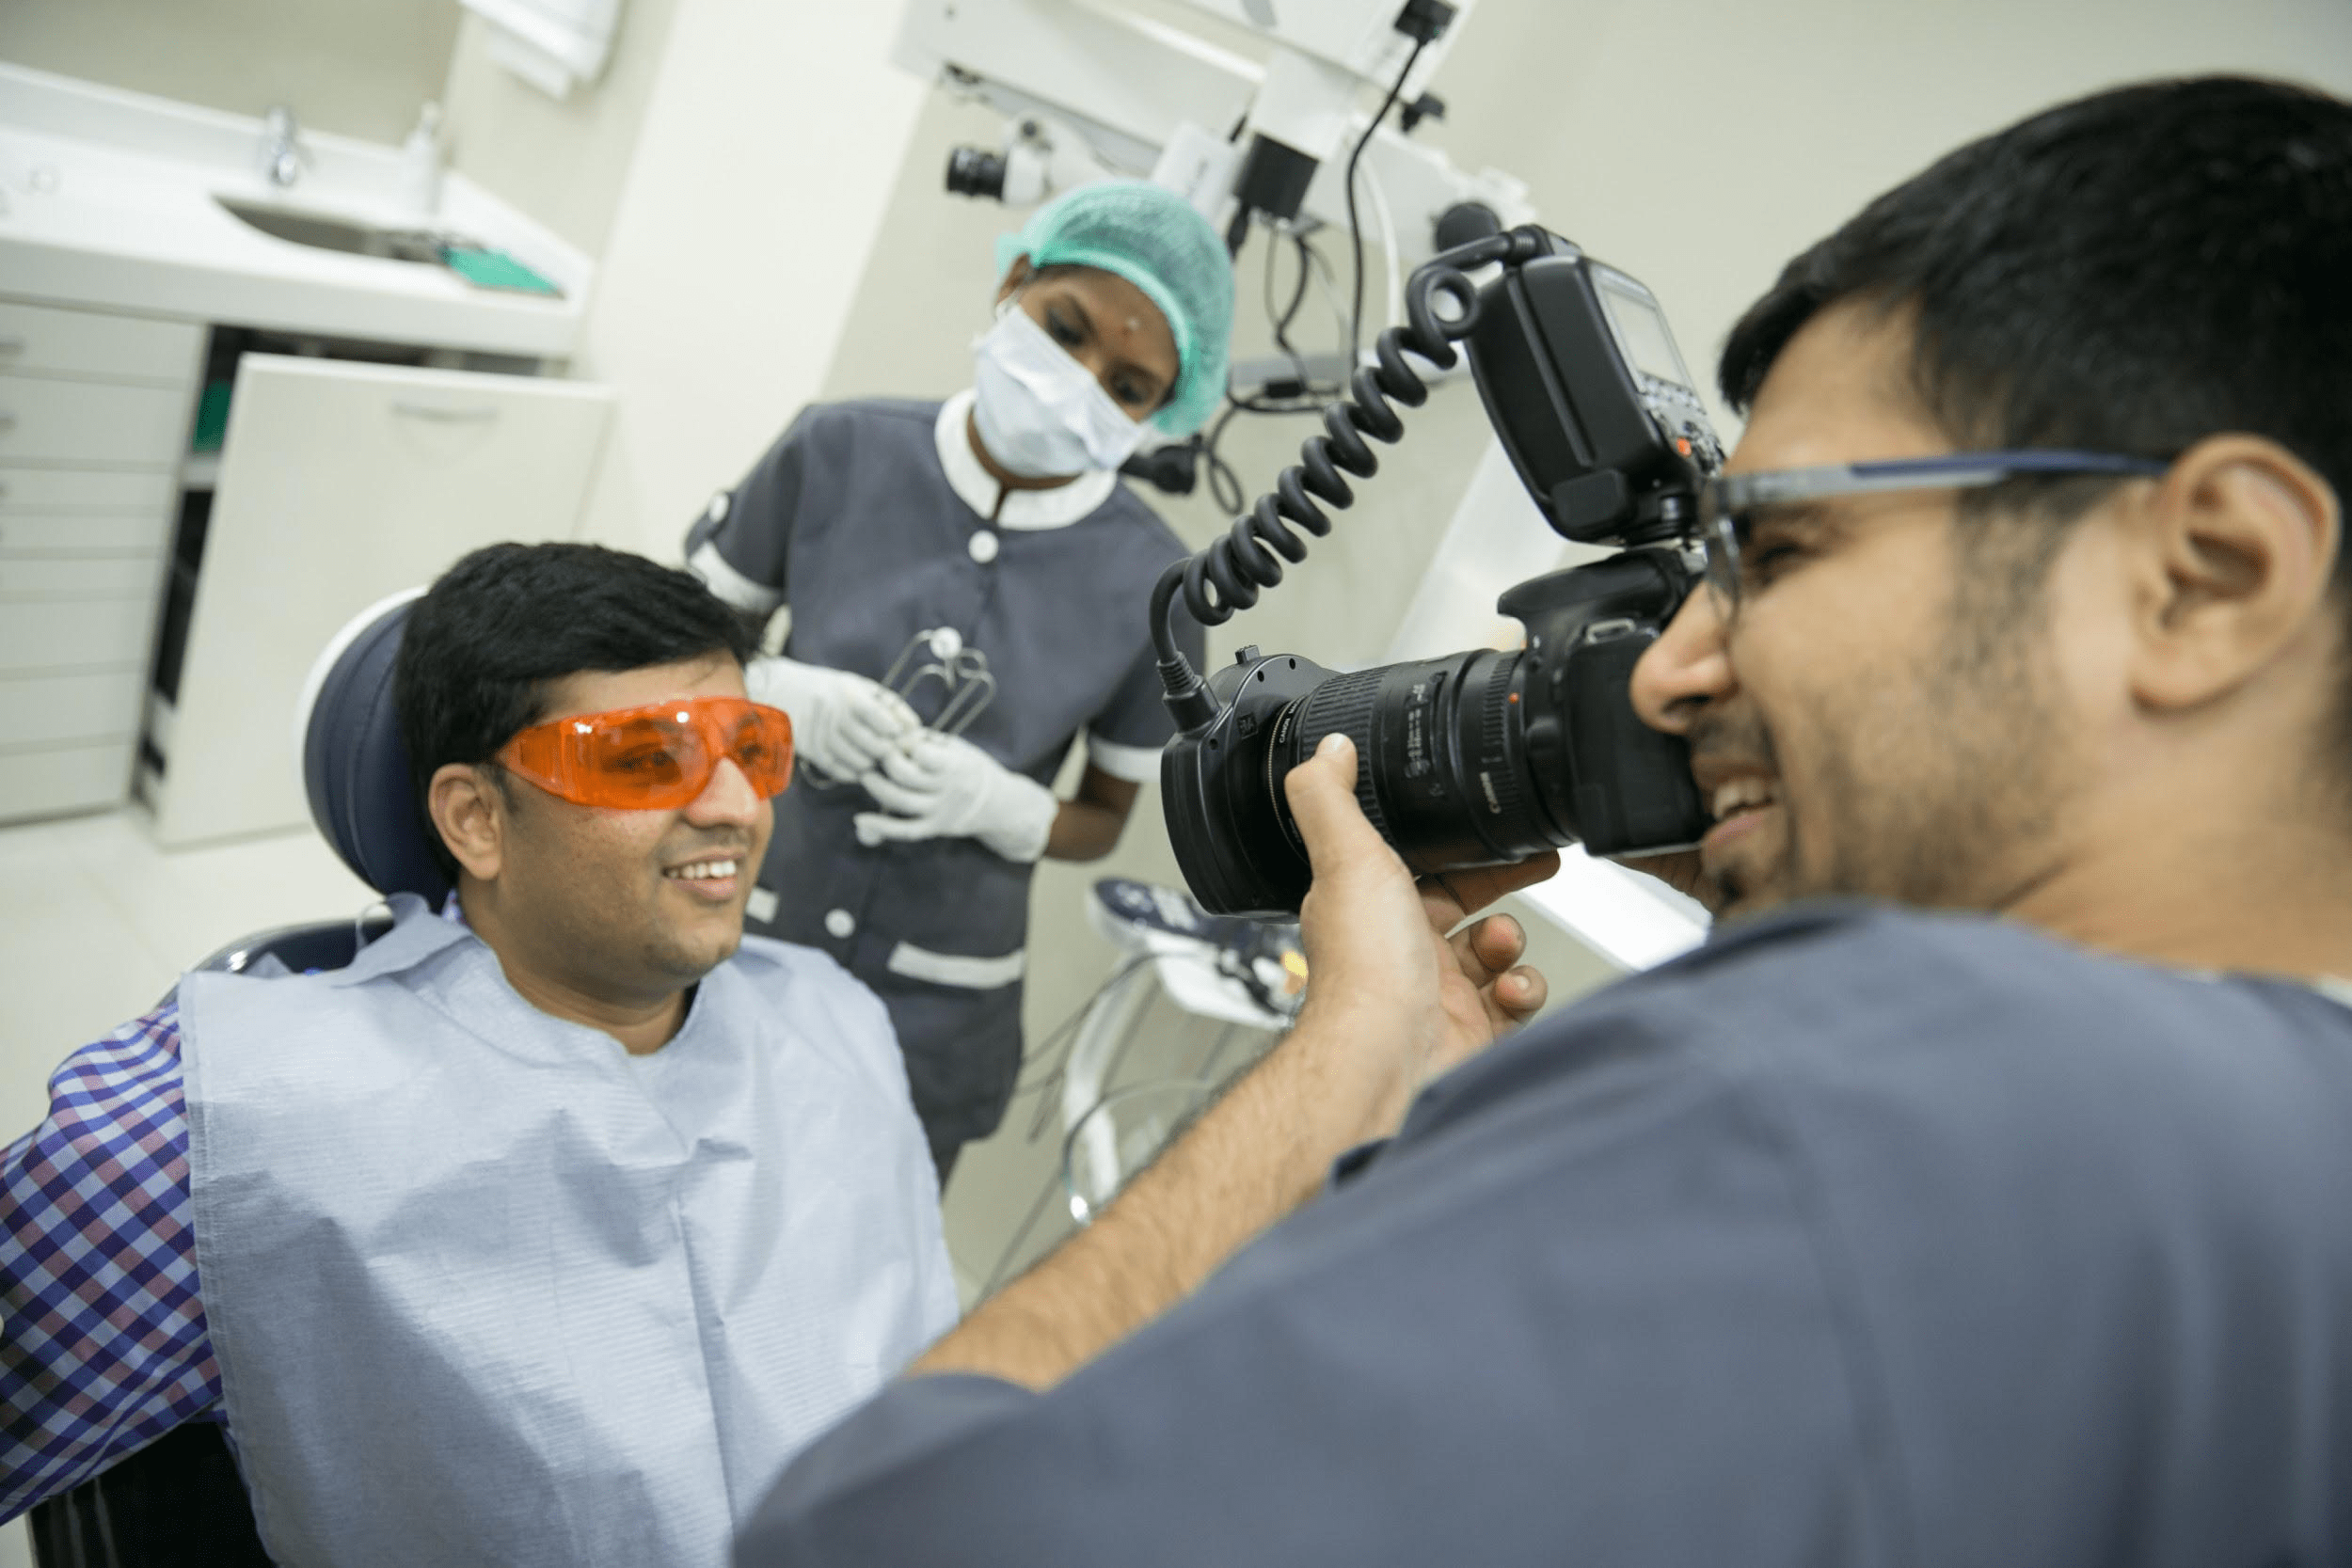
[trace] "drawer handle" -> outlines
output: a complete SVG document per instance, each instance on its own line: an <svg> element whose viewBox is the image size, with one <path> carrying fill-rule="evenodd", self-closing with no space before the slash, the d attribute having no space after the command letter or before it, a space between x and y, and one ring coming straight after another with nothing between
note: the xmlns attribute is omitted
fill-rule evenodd
<svg viewBox="0 0 2352 1568"><path fill-rule="evenodd" d="M481 405L469 407L452 407L410 402L397 402L392 404L394 414L404 417L439 423L480 423L493 421L499 417L500 410L494 405Z"/></svg>
<svg viewBox="0 0 2352 1568"><path fill-rule="evenodd" d="M27 341L19 335L0 338L0 356L11 356L23 354L27 346Z"/></svg>

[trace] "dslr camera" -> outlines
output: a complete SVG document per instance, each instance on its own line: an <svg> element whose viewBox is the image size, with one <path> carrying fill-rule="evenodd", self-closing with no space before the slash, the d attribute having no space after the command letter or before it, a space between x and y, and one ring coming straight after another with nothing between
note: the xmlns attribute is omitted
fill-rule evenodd
<svg viewBox="0 0 2352 1568"><path fill-rule="evenodd" d="M1283 788L1286 776L1331 732L1348 735L1359 752L1358 798L1368 818L1416 874L1506 862L1581 841L1595 855L1639 855L1692 847L1709 826L1680 739L1644 725L1630 705L1630 672L1704 572L1692 534L1699 484L1722 466L1723 452L1656 298L1644 285L1542 229L1519 228L1445 251L1412 275L1406 324L1389 330L1295 466L1222 540L1169 570L1152 602L1161 672L1181 733L1163 752L1164 801L1175 851L1195 897L1216 913L1294 917L1309 887L1310 865ZM1203 682L1176 647L1166 623L1178 599L1204 626L1227 620L1306 554L1296 529L1321 535L1353 497L1343 474L1368 476L1377 466L1364 436L1393 442L1404 429L1391 403L1419 405L1427 388L1405 353L1447 369L1464 348L1487 415L1524 485L1556 532L1574 542L1618 545L1616 554L1511 586L1498 608L1525 626L1525 644L1334 673L1303 657L1248 649Z"/></svg>

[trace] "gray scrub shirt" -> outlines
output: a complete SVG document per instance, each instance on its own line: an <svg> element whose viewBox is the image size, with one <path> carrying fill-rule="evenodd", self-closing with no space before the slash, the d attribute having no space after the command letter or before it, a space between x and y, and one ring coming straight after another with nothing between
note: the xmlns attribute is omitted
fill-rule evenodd
<svg viewBox="0 0 2352 1568"><path fill-rule="evenodd" d="M734 490L721 498L687 536L690 558L711 546L733 578L716 586L750 610L790 604L789 657L882 680L915 635L946 627L987 658L997 692L962 735L1010 769L1048 785L1078 735L1149 760L1173 733L1152 655L1147 601L1162 570L1187 552L1147 505L1118 483L1081 519L1057 528L992 528L950 483L934 438L941 404L873 399L808 407ZM751 922L760 932L828 952L883 997L905 1052L914 1101L935 1145L979 1137L995 1128L1019 1070L1021 987L1031 866L1009 862L968 837L862 847L850 823L855 813L880 809L854 783L821 788L806 769L776 802L774 836L758 881L775 898L772 915ZM946 692L934 683L909 693L926 721L938 716ZM1200 631L1186 619L1180 633L1199 661Z"/></svg>
<svg viewBox="0 0 2352 1568"><path fill-rule="evenodd" d="M894 1386L796 1461L739 1538L739 1564L1506 1565L2159 1565L2198 1568L2352 1562L2352 1011L2296 984L2195 977L2088 955L1998 923L1826 905L1762 921L1568 1009L1433 1085L1394 1139L1157 1322L1044 1396L977 1377L914 1377Z"/></svg>

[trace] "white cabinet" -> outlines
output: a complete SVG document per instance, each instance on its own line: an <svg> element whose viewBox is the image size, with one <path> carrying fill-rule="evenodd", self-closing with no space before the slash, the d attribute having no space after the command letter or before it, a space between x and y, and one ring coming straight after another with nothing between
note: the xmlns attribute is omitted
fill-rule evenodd
<svg viewBox="0 0 2352 1568"><path fill-rule="evenodd" d="M0 680L0 733L20 746L50 746L103 741L120 734L119 713L137 711L144 684L144 672L135 668Z"/></svg>
<svg viewBox="0 0 2352 1568"><path fill-rule="evenodd" d="M205 332L191 324L0 301L0 821L119 803L130 783L158 585L176 494L175 475L187 437Z"/></svg>
<svg viewBox="0 0 2352 1568"><path fill-rule="evenodd" d="M150 384L169 387L183 386L195 371L192 356L200 345L201 329L183 323L0 300L0 372Z"/></svg>
<svg viewBox="0 0 2352 1568"><path fill-rule="evenodd" d="M101 596L31 596L0 604L0 680L40 679L64 673L141 668L154 614L154 595L151 587L135 593ZM127 740L135 736L137 705L134 702L112 731Z"/></svg>
<svg viewBox="0 0 2352 1568"><path fill-rule="evenodd" d="M242 357L172 712L162 716L169 742L160 773L141 781L156 814L156 834L166 845L296 826L308 820L292 738L293 710L309 667L335 631L358 610L398 589L428 582L471 547L497 541L562 539L573 535L610 408L605 388L575 382L258 355Z"/></svg>
<svg viewBox="0 0 2352 1568"><path fill-rule="evenodd" d="M61 380L0 372L0 464L131 465L168 461L179 452L189 429L187 388Z"/></svg>

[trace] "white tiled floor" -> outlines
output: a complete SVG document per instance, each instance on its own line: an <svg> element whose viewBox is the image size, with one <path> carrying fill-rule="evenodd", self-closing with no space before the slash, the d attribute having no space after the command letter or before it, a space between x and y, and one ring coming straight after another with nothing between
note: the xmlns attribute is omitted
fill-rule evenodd
<svg viewBox="0 0 2352 1568"><path fill-rule="evenodd" d="M342 866L314 832L306 831L178 850L160 849L134 809L0 830L0 1142L25 1132L44 1115L46 1075L70 1051L151 1006L182 971L239 936L279 925L356 914L374 896Z"/></svg>

